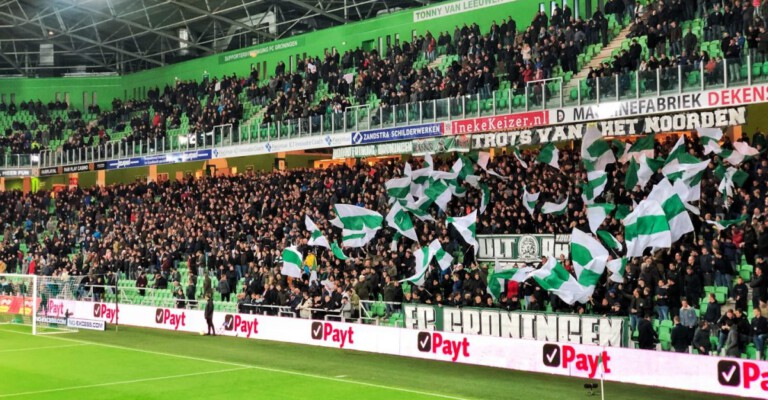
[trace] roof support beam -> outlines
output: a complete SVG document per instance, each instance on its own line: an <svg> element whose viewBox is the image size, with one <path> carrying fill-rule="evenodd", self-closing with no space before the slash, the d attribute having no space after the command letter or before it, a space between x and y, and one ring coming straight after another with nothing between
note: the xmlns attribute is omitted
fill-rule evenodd
<svg viewBox="0 0 768 400"><path fill-rule="evenodd" d="M272 40L277 38L273 35L259 30L253 27L232 19L218 15L214 12L210 12L192 5L184 3L183 1L173 0L169 0L170 3L182 8L201 14L205 15L220 22L236 26Z"/></svg>
<svg viewBox="0 0 768 400"><path fill-rule="evenodd" d="M341 23L348 23L349 21L341 17L326 11L314 6L307 4L300 0L284 0L284 1L314 12L318 14L334 20Z"/></svg>
<svg viewBox="0 0 768 400"><path fill-rule="evenodd" d="M165 63L152 59L136 53L124 50L114 46L108 45L81 35L70 33L63 29L48 26L42 21L37 22L28 20L2 11L0 11L0 15L16 20L22 25L27 24L33 25L39 27L43 32L50 31L57 32L69 37L69 38L96 45L115 52L134 58L142 60L155 65L164 66Z"/></svg>

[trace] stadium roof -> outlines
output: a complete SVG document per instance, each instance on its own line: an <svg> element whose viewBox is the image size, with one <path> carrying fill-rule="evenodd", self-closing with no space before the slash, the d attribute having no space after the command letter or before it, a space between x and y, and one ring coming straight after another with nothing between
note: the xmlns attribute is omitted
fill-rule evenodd
<svg viewBox="0 0 768 400"><path fill-rule="evenodd" d="M126 73L175 63L189 59L236 49L298 34L374 17L379 14L427 4L428 0L0 0L0 75L57 76L87 72Z"/></svg>

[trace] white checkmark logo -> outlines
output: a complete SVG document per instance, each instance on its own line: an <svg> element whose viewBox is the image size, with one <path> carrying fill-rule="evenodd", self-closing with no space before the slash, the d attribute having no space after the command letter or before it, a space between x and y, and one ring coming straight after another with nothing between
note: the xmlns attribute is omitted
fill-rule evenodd
<svg viewBox="0 0 768 400"><path fill-rule="evenodd" d="M429 337L425 337L422 341L419 342L420 347L422 348L426 348L426 345L429 340Z"/></svg>
<svg viewBox="0 0 768 400"><path fill-rule="evenodd" d="M554 358L557 354L559 349L557 348L555 348L552 353L546 355L546 357L549 363L551 363Z"/></svg>
<svg viewBox="0 0 768 400"><path fill-rule="evenodd" d="M319 336L321 329L321 328L319 325L314 331L314 333L313 331L314 336Z"/></svg>
<svg viewBox="0 0 768 400"><path fill-rule="evenodd" d="M231 327L233 322L234 321L230 320L225 324L227 325L225 325L227 329L231 329Z"/></svg>
<svg viewBox="0 0 768 400"><path fill-rule="evenodd" d="M722 372L721 371L721 376L723 377L726 382L730 382L733 376L736 371L737 367L736 365L732 365L728 373Z"/></svg>

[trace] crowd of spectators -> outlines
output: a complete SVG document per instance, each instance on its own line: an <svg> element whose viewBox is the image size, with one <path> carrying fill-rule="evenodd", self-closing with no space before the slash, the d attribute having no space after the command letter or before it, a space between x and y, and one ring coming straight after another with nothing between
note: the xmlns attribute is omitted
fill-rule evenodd
<svg viewBox="0 0 768 400"><path fill-rule="evenodd" d="M768 255L767 182L768 160L764 153L740 166L751 177L731 198L723 199L712 171L719 159L714 159L702 181L701 216L691 215L696 229L669 249L629 262L623 283L602 282L588 303L569 306L541 289L532 279L521 284L509 280L500 299L494 301L486 291L488 266L477 262L456 231L446 228L444 215L462 215L479 207L480 194L471 189L464 198L454 198L445 214L435 209L436 222L415 222L421 244L438 238L447 252L456 254L457 266L443 273L433 265L428 269L424 285L404 290L398 281L414 273L413 243L401 240L396 251L389 250L393 232L385 228L369 245L360 249L345 249L350 259L341 262L325 249L306 246L309 235L304 226L304 215L309 215L331 241L341 236L329 223L333 203L350 203L387 214L389 205L383 183L390 178L402 176L404 163L391 161L368 164L208 178L75 189L58 193L54 199L47 191L24 195L14 191L0 193L0 219L4 221L0 268L8 272L28 271L53 276L89 275L89 282L111 282L113 273L122 272L146 282L146 274L157 275L152 284L159 289L173 287L181 306L188 291L179 287L178 263L187 262L193 286L200 274L214 279L208 290L218 290L223 298L236 297L243 308L248 305L289 307L298 315L311 315L312 309L339 310L348 303L355 311L361 300L376 300L381 294L383 301L537 310L550 306L553 311L631 316L631 327L642 332L645 313L661 319L678 318L688 329L689 345L700 320L711 327L728 325L715 306L699 317L683 311L699 305L707 285L727 286L739 315L746 313L749 305L760 310L768 299L768 283L763 276ZM560 151L560 170L532 162L533 154L525 154L530 168L524 168L511 154L499 154L488 167L511 179L506 181L482 174L492 189L491 204L478 220L477 234L562 233L576 229L589 230L580 190L585 177L577 152ZM622 185L626 168L613 165L608 167L609 181L602 200L627 207L642 200L652 186L628 192ZM301 279L289 280L279 274L281 250L295 243L319 276L313 281L308 273ZM545 215L537 208L532 217L521 204L523 187L542 192L539 204L570 199L565 215ZM743 281L731 282L742 255L755 267L751 298ZM747 222L720 232L704 220L731 219L747 214ZM611 216L602 227L621 239L623 227L620 220ZM677 138L667 137L656 144L657 157L664 157ZM685 141L688 152L703 158L700 142L694 136ZM759 131L750 142L760 150L765 147L765 138ZM452 157L436 158L437 169L449 169ZM561 258L566 269L574 271L568 257ZM22 243L29 249L25 257L19 249ZM56 213L47 213L53 201ZM416 169L421 162L411 159Z"/></svg>

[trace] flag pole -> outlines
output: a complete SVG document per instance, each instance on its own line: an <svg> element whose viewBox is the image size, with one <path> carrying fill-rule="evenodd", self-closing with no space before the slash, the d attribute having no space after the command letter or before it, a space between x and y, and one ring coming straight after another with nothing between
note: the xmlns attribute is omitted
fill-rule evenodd
<svg viewBox="0 0 768 400"><path fill-rule="evenodd" d="M601 360L602 362L600 363L602 367L601 378L601 382L600 386L601 390L601 400L605 400L604 382L605 366L605 360L602 359L602 353L601 355ZM605 353L605 349L603 346L603 353Z"/></svg>

